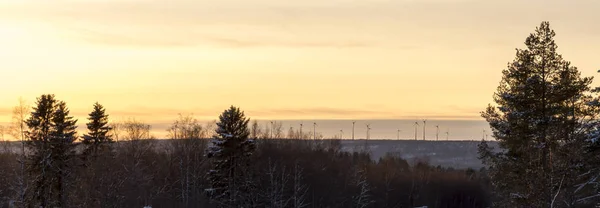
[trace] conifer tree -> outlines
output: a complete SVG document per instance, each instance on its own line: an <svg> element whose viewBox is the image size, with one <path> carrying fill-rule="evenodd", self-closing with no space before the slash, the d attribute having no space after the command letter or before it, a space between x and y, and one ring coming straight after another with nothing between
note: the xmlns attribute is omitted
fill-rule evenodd
<svg viewBox="0 0 600 208"><path fill-rule="evenodd" d="M113 142L112 137L109 133L112 128L108 124L108 116L105 111L105 109L100 103L96 102L93 107L94 107L93 111L89 114L87 126L88 133L82 136L82 143L87 147L84 151L84 156L94 156L109 147L108 145Z"/></svg>
<svg viewBox="0 0 600 208"><path fill-rule="evenodd" d="M30 206L53 207L61 207L66 206L67 199L66 195L71 164L74 155L76 127L76 120L69 116L69 111L64 102L56 100L54 95L46 94L37 99L36 106L30 117L26 122L29 129L26 133L29 140L27 144L32 153L28 155L28 170L33 179L33 187L30 191Z"/></svg>
<svg viewBox="0 0 600 208"><path fill-rule="evenodd" d="M593 115L587 104L591 97L587 96L592 79L588 77L581 77L580 72L556 52L557 46L554 41L555 32L549 28L549 22L543 22L525 41L526 49L517 49L516 58L503 72L503 76L494 98L497 107L490 105L481 115L487 120L500 147L500 151L493 150L483 142L479 149L480 157L489 168L498 201L495 206L504 207L551 207L555 201L574 203L574 185L583 160L579 153L585 145L586 136L581 130L585 126L584 122Z"/></svg>
<svg viewBox="0 0 600 208"><path fill-rule="evenodd" d="M238 108L232 106L220 115L217 126L216 134L207 150L207 156L212 159L212 168L208 173L208 178L211 188L206 190L211 198L215 200L219 206L226 207L233 207L248 206L249 192L252 186L249 179L248 170L249 158L255 149L254 140L248 138L250 134L248 127L249 119L246 118L243 111Z"/></svg>
<svg viewBox="0 0 600 208"><path fill-rule="evenodd" d="M72 172L73 163L72 159L74 159L76 155L75 149L76 145L74 142L77 138L76 125L77 120L70 116L69 115L70 111L66 106L66 102L60 101L56 104L56 109L52 119L53 129L50 140L54 163L53 172L55 172L57 197L55 201L57 201L57 207L62 207L66 206L67 199L66 195Z"/></svg>
<svg viewBox="0 0 600 208"><path fill-rule="evenodd" d="M52 124L51 123L56 101L53 95L43 95L37 99L36 106L34 107L30 117L26 122L29 129L26 133L29 140L27 145L31 151L27 158L28 160L28 173L32 176L33 186L30 190L30 194L32 198L29 199L29 204L35 206L48 207L49 203L49 199L52 192L50 187L53 179L51 175L47 174L52 166L52 161L50 157L47 156L51 154L49 144Z"/></svg>

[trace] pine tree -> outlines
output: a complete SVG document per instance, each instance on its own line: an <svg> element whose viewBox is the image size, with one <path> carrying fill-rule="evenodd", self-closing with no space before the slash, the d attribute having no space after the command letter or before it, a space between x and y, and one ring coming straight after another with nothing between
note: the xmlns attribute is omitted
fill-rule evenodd
<svg viewBox="0 0 600 208"><path fill-rule="evenodd" d="M219 121L217 124L216 134L207 150L207 157L212 158L212 168L208 173L208 178L211 188L206 190L211 198L215 200L220 206L227 207L239 207L248 205L248 195L252 186L250 183L248 172L249 158L255 149L254 140L248 138L250 134L248 127L249 119L246 119L244 113L232 105L229 109L224 111L219 117Z"/></svg>
<svg viewBox="0 0 600 208"><path fill-rule="evenodd" d="M87 147L84 151L84 156L90 156L88 155L96 156L100 152L105 150L109 147L108 145L113 142L112 137L109 133L112 128L108 124L108 116L105 111L105 108L100 104L96 102L93 107L94 107L93 111L89 115L88 119L89 121L87 124L88 134L83 135L82 143Z"/></svg>
<svg viewBox="0 0 600 208"><path fill-rule="evenodd" d="M549 207L558 199L562 203L573 199L575 179L581 168L583 159L579 153L585 145L586 136L581 131L592 113L586 104L590 99L587 95L592 79L588 77L581 77L580 72L556 52L557 46L554 41L555 32L549 28L549 22L543 22L525 41L526 49L517 49L516 58L503 72L502 80L494 96L495 106L490 105L482 115L488 122L493 131L494 137L498 140L501 150L497 151L490 148L483 142L479 149L480 157L489 168L498 201L495 206L504 207Z"/></svg>
<svg viewBox="0 0 600 208"><path fill-rule="evenodd" d="M66 102L59 101L56 106L56 110L52 118L53 128L51 135L51 141L50 141L53 158L55 166L53 172L55 172L57 197L57 207L62 207L66 206L67 199L66 196L68 186L70 185L68 180L71 176L71 169L73 161L71 160L76 157L75 150L76 144L73 143L76 139L76 122L78 121L71 116L69 116L70 111L66 106Z"/></svg>
<svg viewBox="0 0 600 208"><path fill-rule="evenodd" d="M591 187L593 191L580 197L579 201L591 201L590 199L594 200L596 207L600 207L600 199L597 198L600 196L600 187L598 184L600 176L600 154L597 153L600 152L600 96L598 96L600 92L600 87L595 87L592 91L595 97L588 103L591 110L595 110L596 117L589 119L586 131L589 141L585 150L580 153L584 155L585 160L584 165L582 168L586 170L586 174L581 174L579 178L582 182L576 186L576 192L581 192L581 190L589 190ZM596 72L600 73L600 69Z"/></svg>
<svg viewBox="0 0 600 208"><path fill-rule="evenodd" d="M27 156L28 164L28 171L34 183L31 192L32 197L30 203L31 206L51 207L60 207L65 206L67 179L69 177L71 160L74 155L74 143L76 131L75 120L71 117L65 103L57 100L53 94L43 95L37 99L36 106L30 117L26 122L29 129L26 134L29 139L27 144L32 153Z"/></svg>

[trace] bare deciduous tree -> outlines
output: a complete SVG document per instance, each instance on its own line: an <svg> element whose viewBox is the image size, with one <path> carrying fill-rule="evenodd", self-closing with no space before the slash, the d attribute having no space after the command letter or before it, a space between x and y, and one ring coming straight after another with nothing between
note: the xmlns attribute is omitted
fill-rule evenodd
<svg viewBox="0 0 600 208"><path fill-rule="evenodd" d="M19 189L19 203L23 203L25 200L25 194L27 190L25 167L24 161L25 153L25 142L26 140L25 133L28 129L28 128L25 122L29 113L30 113L31 107L24 98L18 98L18 105L13 107L11 124L7 130L10 135L15 139L21 141L21 153L19 158L17 159L20 165L20 173L18 178L16 182L20 188Z"/></svg>
<svg viewBox="0 0 600 208"><path fill-rule="evenodd" d="M278 168L278 165L274 163L269 158L268 167L266 173L268 180L268 186L266 190L265 197L265 202L268 202L267 207L278 208L289 207L286 205L290 202L285 197L286 186L288 182L288 176L285 166Z"/></svg>
<svg viewBox="0 0 600 208"><path fill-rule="evenodd" d="M292 204L292 207L297 208L302 208L308 206L308 204L306 201L308 189L308 187L304 182L303 170L297 162L294 168L293 182L293 186L292 195L290 199Z"/></svg>
<svg viewBox="0 0 600 208"><path fill-rule="evenodd" d="M284 134L283 133L283 127L281 122L275 121L274 120L272 127L273 134L273 138L279 139L283 138Z"/></svg>
<svg viewBox="0 0 600 208"><path fill-rule="evenodd" d="M257 120L253 120L251 130L251 138L256 139L257 139L263 135L262 129L261 129L260 125L259 125Z"/></svg>
<svg viewBox="0 0 600 208"><path fill-rule="evenodd" d="M201 125L199 121L190 115L184 116L180 114L178 119L169 127L168 132L169 136L172 140L172 152L170 153L176 161L179 170L178 179L180 192L179 196L181 205L183 207L196 207L200 206L200 201L198 201L203 195L202 178L204 170L202 168L206 161L202 150L206 148L207 144L207 132L205 127Z"/></svg>

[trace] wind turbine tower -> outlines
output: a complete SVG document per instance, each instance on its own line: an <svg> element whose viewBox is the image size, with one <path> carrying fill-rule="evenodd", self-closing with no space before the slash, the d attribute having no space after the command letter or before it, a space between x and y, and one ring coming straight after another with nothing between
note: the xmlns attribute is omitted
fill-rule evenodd
<svg viewBox="0 0 600 208"><path fill-rule="evenodd" d="M340 133L340 139L343 139L343 131L341 128Z"/></svg>
<svg viewBox="0 0 600 208"><path fill-rule="evenodd" d="M446 141L448 141L449 133L449 127L445 133L446 135Z"/></svg>
<svg viewBox="0 0 600 208"><path fill-rule="evenodd" d="M486 131L484 128L482 135L482 140L485 140L486 135Z"/></svg>
<svg viewBox="0 0 600 208"><path fill-rule="evenodd" d="M397 129L397 140L400 140L400 134L401 130L399 129Z"/></svg>
<svg viewBox="0 0 600 208"><path fill-rule="evenodd" d="M302 134L303 123L300 123L300 132L299 130L300 136L299 134L300 139L303 139L303 132Z"/></svg>
<svg viewBox="0 0 600 208"><path fill-rule="evenodd" d="M366 124L367 129L367 133L366 138L368 141L370 138L370 133L371 127L370 129L370 124Z"/></svg>
<svg viewBox="0 0 600 208"><path fill-rule="evenodd" d="M425 135L426 123L427 119L423 119L423 126L424 124L423 129L423 140L425 140Z"/></svg>
<svg viewBox="0 0 600 208"><path fill-rule="evenodd" d="M317 125L315 121L313 124L313 140L316 140L316 127Z"/></svg>
<svg viewBox="0 0 600 208"><path fill-rule="evenodd" d="M418 126L419 126L418 122L415 122L414 127L415 125L415 140L417 140L417 136Z"/></svg>
<svg viewBox="0 0 600 208"><path fill-rule="evenodd" d="M436 125L436 141L440 140L439 139L439 125Z"/></svg>
<svg viewBox="0 0 600 208"><path fill-rule="evenodd" d="M356 139L355 138L355 136L353 135L355 135L354 131L355 129L355 125L356 121L353 121L352 124L352 140Z"/></svg>
<svg viewBox="0 0 600 208"><path fill-rule="evenodd" d="M273 139L273 130L274 122L272 121L270 121L271 126L270 131L270 138Z"/></svg>
<svg viewBox="0 0 600 208"><path fill-rule="evenodd" d="M484 140L488 140L487 139L488 133L487 135L486 130L483 130L484 134Z"/></svg>

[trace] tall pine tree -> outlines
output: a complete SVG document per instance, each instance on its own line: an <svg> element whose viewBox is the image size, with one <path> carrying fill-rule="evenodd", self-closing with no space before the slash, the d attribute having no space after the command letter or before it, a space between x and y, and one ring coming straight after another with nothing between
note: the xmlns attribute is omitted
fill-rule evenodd
<svg viewBox="0 0 600 208"><path fill-rule="evenodd" d="M494 98L497 107L490 105L481 115L488 121L494 136L499 141L500 151L492 150L483 142L480 146L480 157L489 168L497 198L496 207L550 207L560 201L561 204L576 204L574 185L583 162L580 152L585 145L586 135L581 131L592 114L587 104L590 99L588 95L592 79L588 77L581 77L580 72L556 52L557 46L554 41L555 32L549 28L549 22L543 22L525 41L526 49L517 49L516 58L503 72L503 76Z"/></svg>
<svg viewBox="0 0 600 208"><path fill-rule="evenodd" d="M31 152L27 158L28 164L27 168L29 173L32 177L33 187L29 190L30 194L29 203L31 207L35 206L48 207L52 192L51 187L54 179L51 174L48 174L53 165L51 159L50 138L52 126L52 119L56 102L54 95L42 95L37 101L32 113L26 123L29 129L26 134L29 139L27 143L28 148Z"/></svg>
<svg viewBox="0 0 600 208"><path fill-rule="evenodd" d="M57 193L57 207L62 207L67 206L67 194L69 185L71 185L70 180L72 176L74 159L76 155L75 149L76 145L74 142L77 138L76 125L77 120L69 115L70 111L67 107L65 102L59 101L56 106L56 109L52 119L53 129L50 140L51 147L54 163L53 171L56 179L57 180L55 185Z"/></svg>
<svg viewBox="0 0 600 208"><path fill-rule="evenodd" d="M240 207L249 205L249 193L252 186L250 183L248 172L249 157L255 149L254 140L248 138L250 134L248 127L249 120L239 108L232 106L229 109L224 111L219 117L219 121L217 124L216 134L207 150L207 156L212 159L212 168L208 173L208 178L211 188L206 190L211 198L215 200L220 207Z"/></svg>
<svg viewBox="0 0 600 208"><path fill-rule="evenodd" d="M28 170L33 179L34 186L30 191L30 206L53 207L61 207L66 206L67 197L66 197L68 182L72 160L75 154L75 148L76 120L69 116L69 111L64 102L56 100L53 94L43 95L37 99L36 106L30 117L26 122L29 129L26 136L30 139L27 144L32 153L28 155Z"/></svg>
<svg viewBox="0 0 600 208"><path fill-rule="evenodd" d="M83 154L86 158L90 156L94 157L109 147L109 144L113 142L112 137L109 133L112 128L108 124L108 116L105 111L105 108L100 104L96 102L93 107L93 111L90 113L88 118L89 122L87 124L88 133L83 135L82 139L82 143L86 146Z"/></svg>

